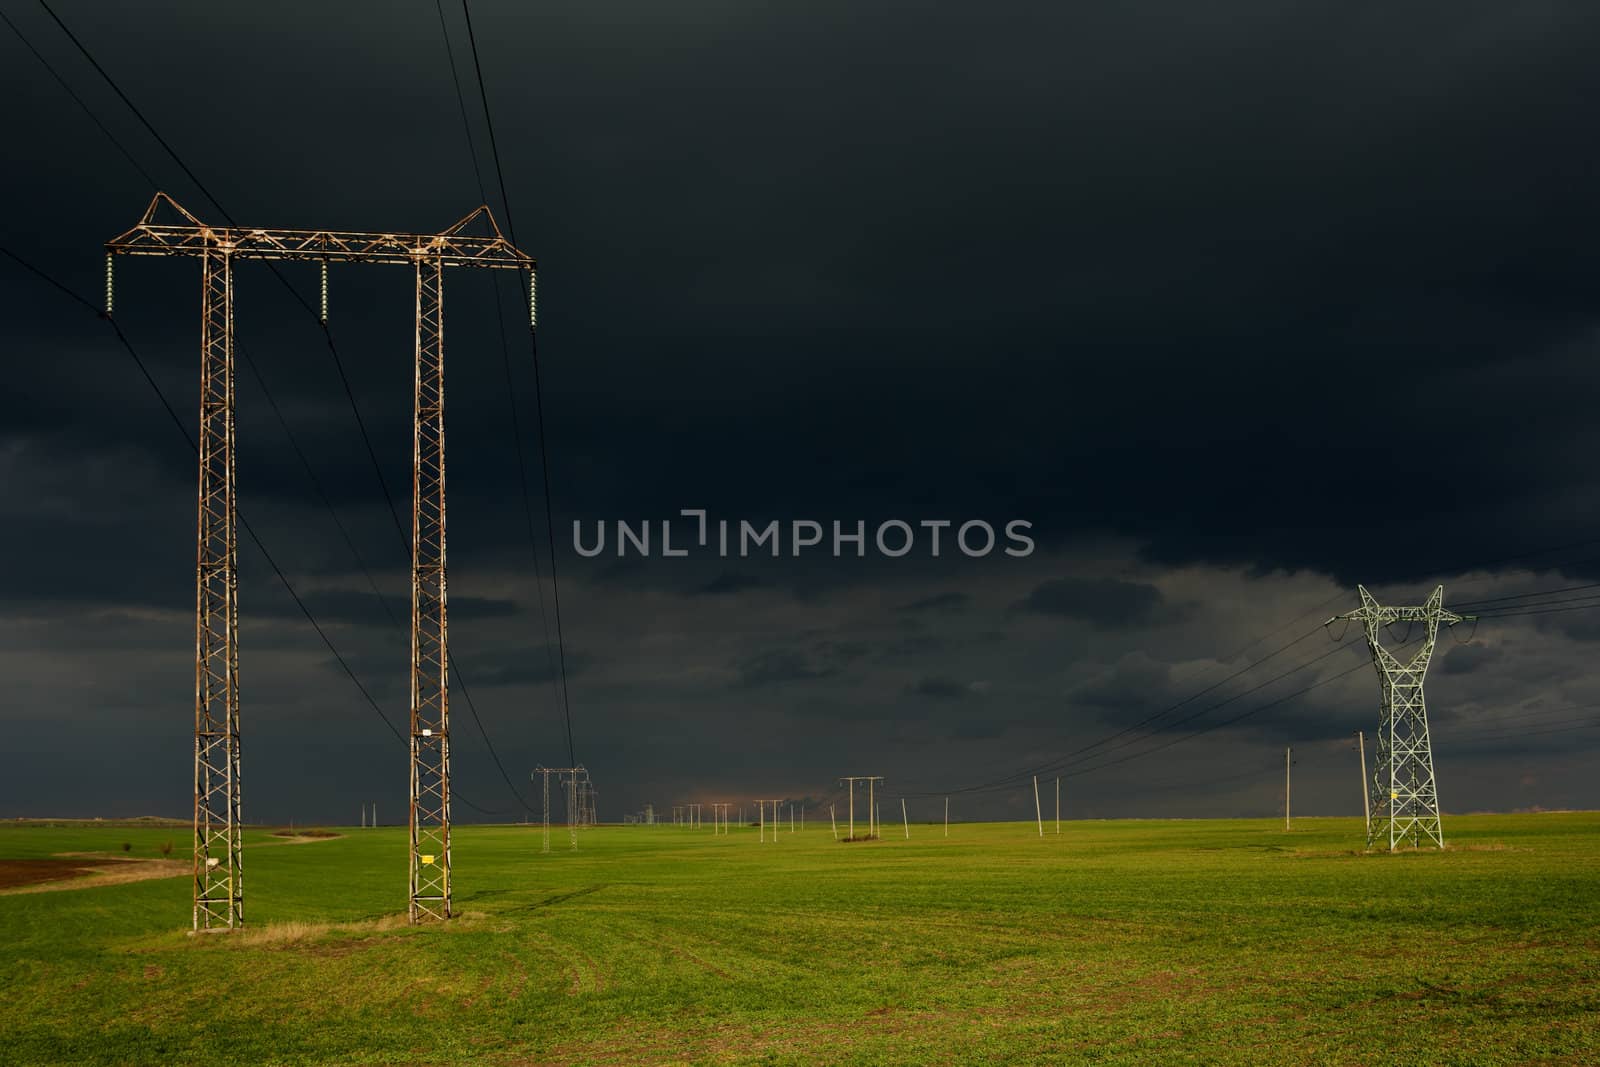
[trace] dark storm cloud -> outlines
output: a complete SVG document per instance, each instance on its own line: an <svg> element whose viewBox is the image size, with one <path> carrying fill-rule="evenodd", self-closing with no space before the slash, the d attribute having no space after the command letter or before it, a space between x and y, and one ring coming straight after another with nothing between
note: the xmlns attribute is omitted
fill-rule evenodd
<svg viewBox="0 0 1600 1067"><path fill-rule="evenodd" d="M745 687L753 687L825 678L838 673L839 665L818 663L808 653L795 649L774 649L750 658L737 666L738 684Z"/></svg>
<svg viewBox="0 0 1600 1067"><path fill-rule="evenodd" d="M951 678L935 676L922 677L907 687L908 693L916 696L940 700L952 700L962 698L972 694L968 686Z"/></svg>
<svg viewBox="0 0 1600 1067"><path fill-rule="evenodd" d="M956 740L976 741L981 740L993 740L1001 737L1006 733L1007 725L1004 721L992 718L985 719L969 719L961 721L952 728L951 737Z"/></svg>
<svg viewBox="0 0 1600 1067"><path fill-rule="evenodd" d="M888 661L925 656L949 647L949 640L936 635L919 633L890 639L877 648L876 653L877 658L883 661Z"/></svg>
<svg viewBox="0 0 1600 1067"><path fill-rule="evenodd" d="M1502 655L1502 650L1498 647L1485 644L1468 644L1449 649L1439 663L1439 669L1446 674L1470 674L1498 661Z"/></svg>
<svg viewBox="0 0 1600 1067"><path fill-rule="evenodd" d="M542 648L529 648L514 652L500 651L492 657L478 656L470 668L473 684L484 687L519 685L529 683L549 683L560 677L561 665ZM581 678L590 670L594 662L593 656L568 648L565 658L565 674L570 679Z"/></svg>
<svg viewBox="0 0 1600 1067"><path fill-rule="evenodd" d="M385 596L358 590L325 590L300 592L300 600L320 620L375 626L393 626L409 619L409 599L403 591L397 595ZM513 600L461 595L451 595L447 606L451 619L457 621L472 619L506 619L518 614L519 605ZM300 607L285 598L256 609L260 614L287 617L300 617Z"/></svg>
<svg viewBox="0 0 1600 1067"><path fill-rule="evenodd" d="M971 597L967 594L959 592L945 592L913 601L902 606L901 610L907 612L944 612L965 610L971 603Z"/></svg>
<svg viewBox="0 0 1600 1067"><path fill-rule="evenodd" d="M724 571L690 591L692 595L719 595L730 594L764 587L767 583L761 578L753 575L731 571Z"/></svg>
<svg viewBox="0 0 1600 1067"><path fill-rule="evenodd" d="M1067 698L1075 703L1104 710L1118 716L1125 712L1163 706L1174 691L1171 685L1171 669L1168 664L1154 661L1141 654L1126 656L1110 670L1089 683L1071 691Z"/></svg>
<svg viewBox="0 0 1600 1067"><path fill-rule="evenodd" d="M904 773L960 775L974 747L1008 768L1189 696L1203 684L1179 663L1224 654L1287 619L1278 597L1306 579L1388 584L1413 603L1429 578L1491 583L1471 565L1595 536L1600 483L1587 464L1600 385L1592 279L1600 272L1600 208L1590 190L1600 19L1593 10L1472 3L1385 10L1148 2L1127 7L502 5L475 15L520 242L541 258L542 423L520 329L502 364L491 278L449 277L452 643L509 760L556 762L565 734L542 641L556 611L547 583L555 550L579 752L660 801L724 737L775 739L738 760L755 782L793 772L795 794L834 774L840 743L905 761ZM76 722L138 706L134 737L174 731L178 787L150 805L182 811L185 613L193 601L194 455L101 322L0 259L9 387L0 394L0 543L19 564L0 589L17 709L54 708ZM438 230L479 198L434 13L289 3L214 11L188 3L61 12L242 224ZM334 364L318 326L258 263L238 272L240 507L391 716L405 711L405 648L364 583L370 572L404 621L411 455L411 278L403 268L333 271ZM0 88L8 97L10 221L3 241L97 301L101 242L130 225L151 193L9 32L0 35ZM251 759L291 767L305 736L271 731L322 714L322 749L361 771L311 782L248 769L256 811L350 802L404 778L355 758L376 722L245 539L240 586ZM892 559L578 560L570 550L570 522L671 517L687 506L740 518L1031 520L1040 552L1031 560ZM1500 625L1496 654L1440 649L1440 715L1522 706L1534 689L1580 689L1600 627L1577 612ZM117 318L186 425L195 418L195 263L119 262ZM1324 741L1374 709L1371 675L1359 673L1197 741L1243 747ZM39 13L19 7L16 20L160 181L205 219L218 217ZM1592 548L1544 557L1502 595L1562 584L1557 572L1600 575ZM993 678L992 717L906 686ZM18 739L40 768L83 740L55 726ZM152 32L185 64L134 63L117 45ZM86 804L61 778L37 777L7 793ZM555 545L545 544L539 438L548 440ZM129 773L104 794L143 804L151 788ZM494 772L468 732L457 773ZM314 305L316 270L286 264L284 273ZM257 77L287 56L317 76ZM343 394L354 392L379 474ZM784 732L824 717L834 737ZM325 512L301 454L345 529ZM963 742L939 749L919 725Z"/></svg>
<svg viewBox="0 0 1600 1067"><path fill-rule="evenodd" d="M865 641L832 639L812 633L804 644L766 649L739 662L735 667L738 687L757 687L789 682L804 682L834 677L870 655L873 647Z"/></svg>
<svg viewBox="0 0 1600 1067"><path fill-rule="evenodd" d="M1164 598L1160 590L1152 585L1115 579L1066 577L1040 584L1015 606L1018 610L1087 622L1100 627L1121 628L1150 624L1163 610Z"/></svg>
<svg viewBox="0 0 1600 1067"><path fill-rule="evenodd" d="M1555 614L1538 619L1538 627L1541 631L1560 635L1570 639L1589 642L1600 640L1600 618L1579 613Z"/></svg>

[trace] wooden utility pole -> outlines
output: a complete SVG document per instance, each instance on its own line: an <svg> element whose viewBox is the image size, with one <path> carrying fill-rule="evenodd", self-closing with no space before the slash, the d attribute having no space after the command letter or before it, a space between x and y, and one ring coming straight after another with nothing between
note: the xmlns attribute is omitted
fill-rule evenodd
<svg viewBox="0 0 1600 1067"><path fill-rule="evenodd" d="M773 843L777 843L780 823L778 806L781 800L771 799L773 800L758 800L757 803L762 825L762 841L765 841L766 811L766 805L771 805L772 816L771 825L772 829L771 838Z"/></svg>
<svg viewBox="0 0 1600 1067"><path fill-rule="evenodd" d="M944 802L944 836L948 838L949 806L948 795Z"/></svg>
<svg viewBox="0 0 1600 1067"><path fill-rule="evenodd" d="M1055 799L1056 803L1055 821L1055 825L1056 834L1059 835L1061 831L1060 823L1061 817L1060 801L1061 797L1061 780L1059 776L1056 779L1056 795Z"/></svg>
<svg viewBox="0 0 1600 1067"><path fill-rule="evenodd" d="M1033 788L1035 800L1036 812L1036 818L1038 825L1038 832L1040 837L1043 838L1042 821L1042 816L1039 797L1037 775L1033 776Z"/></svg>
<svg viewBox="0 0 1600 1067"><path fill-rule="evenodd" d="M847 776L839 779L839 784L847 784L849 788L849 834L847 840L854 841L856 837L854 830L854 785L856 781L866 781L869 786L868 811L869 823L869 839L877 836L878 822L875 798L875 784L883 780L882 776Z"/></svg>
<svg viewBox="0 0 1600 1067"><path fill-rule="evenodd" d="M902 807L903 823L905 834L905 839L909 840L909 824L906 809L906 803L905 798L902 798Z"/></svg>

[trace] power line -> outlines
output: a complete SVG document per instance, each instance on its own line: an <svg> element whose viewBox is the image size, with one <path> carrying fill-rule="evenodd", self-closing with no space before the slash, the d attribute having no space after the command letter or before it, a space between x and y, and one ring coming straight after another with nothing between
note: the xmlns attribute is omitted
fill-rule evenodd
<svg viewBox="0 0 1600 1067"><path fill-rule="evenodd" d="M1046 773L1060 762L1093 750L1128 734L1146 727L1232 680L1245 674L1315 634L1317 630L1311 630L1174 704L1161 709L1130 725L1089 744L1065 753L1058 753L1045 762L1016 773L978 785L951 790L931 790L906 795L943 795L979 791L995 786L1009 785L1034 775ZM1276 627L1261 633L1236 650L1220 658L1202 674L1208 673L1216 667L1234 660L1265 640L1286 630L1301 620L1322 610L1345 595L1342 590Z"/></svg>
<svg viewBox="0 0 1600 1067"><path fill-rule="evenodd" d="M268 260L267 267L306 312L317 318L374 473L385 500L404 553L409 557L411 550L398 515L398 510L378 462L375 449L355 400L353 391L329 326L274 264ZM200 191L232 226L238 226L234 218L88 50L82 42L49 6L48 0L40 0L41 5L71 42ZM532 810L506 773L467 688L463 681L462 692L482 738L509 789L526 810ZM459 681L464 678L451 653L450 668ZM257 380L262 381L259 370L245 358ZM280 422L292 442L293 436L280 414ZM97 121L97 125L111 138L109 131ZM74 97L87 112L87 107L74 93ZM140 172L149 178L148 173L140 166ZM57 80L66 84L57 73ZM335 522L343 528L335 515Z"/></svg>
<svg viewBox="0 0 1600 1067"><path fill-rule="evenodd" d="M154 179L113 133L101 121L43 55L34 46L10 18L0 11L0 17L28 50L45 68L52 77L133 168L154 188L157 184Z"/></svg>
<svg viewBox="0 0 1600 1067"><path fill-rule="evenodd" d="M1524 737L1573 732L1600 728L1600 719L1572 720L1570 724L1551 724L1544 728L1532 730L1516 730L1484 735L1467 735L1448 739L1453 743L1478 744L1476 743L1516 740Z"/></svg>
<svg viewBox="0 0 1600 1067"><path fill-rule="evenodd" d="M366 566L366 562L347 529L322 486L322 482L307 458L306 453L301 447L291 431L283 412L267 383L266 377L242 347L235 344L235 350L242 359L261 392L262 397L266 397L267 403L278 422L278 426L283 427L283 433L290 443L290 447L310 481L310 484L330 516L333 520L334 526L338 526L339 536L350 551L366 579L366 583L378 598L379 604L392 622L398 625L398 621L387 600L378 589L378 582L374 581L371 569ZM58 84L77 105L102 134L106 134L106 138L142 177L153 191L160 189L160 184L149 171L145 170L139 161L106 126L86 103L74 90L70 84L43 55L27 39L10 18L6 18L6 14L0 11L0 17L11 30L19 39L50 74ZM76 301L82 302L82 298L78 298L78 294L68 290L61 290ZM99 315L99 307L87 306L91 310ZM46 282L56 285L51 278L45 278Z"/></svg>
<svg viewBox="0 0 1600 1067"><path fill-rule="evenodd" d="M452 81L467 142L469 158L473 169L481 203L487 204L484 182L469 118L466 107L447 23L441 0L435 0L436 9L445 46Z"/></svg>
<svg viewBox="0 0 1600 1067"><path fill-rule="evenodd" d="M1251 671L1312 636L1317 631L1313 630L1280 646L1267 654L1170 706L1159 711L1115 733L1060 757L1064 759L1086 753L1153 723L1227 683ZM1269 637L1280 633L1305 617L1321 610L1343 595L1341 591L1274 629L1255 638L1233 653L1218 661L1219 665L1233 660ZM1049 767L1042 765L1027 774L1044 773Z"/></svg>
<svg viewBox="0 0 1600 1067"><path fill-rule="evenodd" d="M1198 780L1145 782L1141 780L1134 787L1139 792L1157 792L1173 790L1199 789L1249 779L1254 779L1281 768L1275 759L1270 764L1257 768L1221 777Z"/></svg>
<svg viewBox="0 0 1600 1067"><path fill-rule="evenodd" d="M1082 776L1155 753L1238 722L1352 673L1365 664L1359 663L1347 670L1320 680L1296 692L1155 746L1088 767L1079 766L1100 757L1081 755L1101 746L1114 737L1129 732L1129 728L1067 754L982 785L907 795L951 795L996 792L1014 787L1035 774L1062 773L1066 776ZM1341 642L1333 648L1250 688L1165 725L1159 729L1172 729L1186 724L1314 665L1346 647L1353 647L1353 640ZM1230 675L1224 682L1244 674L1317 632L1312 630ZM1115 751L1152 738L1158 731L1152 729L1108 751ZM1193 696L1148 718L1144 722L1160 717L1193 700Z"/></svg>
<svg viewBox="0 0 1600 1067"><path fill-rule="evenodd" d="M531 500L528 488L528 475L517 393L509 353L501 291L496 277L493 288L501 358L511 422L511 429L519 476L518 480L524 520L524 527L534 571L535 588L547 662L551 668L551 685L560 701L564 679L558 679L551 653L551 643ZM486 206L488 200L449 32L441 0L435 0L453 88L455 93L480 202ZM569 751L569 762L575 766L577 762L573 748L569 714L564 713ZM553 557L554 543L552 538L551 551ZM515 245L514 229L511 239Z"/></svg>
<svg viewBox="0 0 1600 1067"><path fill-rule="evenodd" d="M1550 547L1468 564L1462 564L1440 569L1434 572L1439 575L1466 574L1476 570L1482 570L1505 563L1529 559L1535 557L1600 544L1600 537L1590 537L1578 541ZM1547 564L1545 568L1559 570L1595 560L1575 561L1577 562Z"/></svg>
<svg viewBox="0 0 1600 1067"><path fill-rule="evenodd" d="M1484 605L1489 605L1511 601L1530 599L1596 588L1600 588L1600 582L1593 582L1547 590L1521 593L1492 598L1456 602L1453 606L1457 608L1478 608ZM1490 611L1496 610L1490 607Z"/></svg>
<svg viewBox="0 0 1600 1067"><path fill-rule="evenodd" d="M1182 726L1251 694L1257 692L1304 670L1334 655L1345 648L1354 647L1354 641L1340 644L1300 664L1261 682L1252 687L1165 725L1162 729L1167 730ZM1078 773L1086 773L1090 770L1096 770L1148 754L1164 746L1158 748L1141 751L1108 763L1099 764ZM1152 737L1153 732L1142 738L1135 738L1108 751L1113 751ZM1065 766L1072 767L1088 761L1089 757L1084 757ZM1187 736L1198 736L1210 731L1209 727Z"/></svg>
<svg viewBox="0 0 1600 1067"><path fill-rule="evenodd" d="M1558 613L1600 606L1600 593L1587 596L1545 601L1526 605L1514 605L1504 609L1479 613L1480 618L1496 619Z"/></svg>
<svg viewBox="0 0 1600 1067"><path fill-rule="evenodd" d="M1131 725L1063 755L1059 755L1046 762L979 785L945 790L932 790L912 795L928 796L997 791L1010 788L1036 774L1044 774L1079 765L1095 757L1079 758L1131 733L1142 731L1141 735L1119 745L1113 746L1109 751L1121 749L1154 735L1158 729L1169 729L1193 720L1232 701L1273 683L1321 660L1332 652L1320 656L1222 702L1160 727L1153 727L1154 723L1201 696L1246 673L1310 636L1309 632L1276 649L1272 652L1176 703L1160 710ZM1592 538L1566 545L1501 558L1483 563L1464 566L1463 571L1592 544L1600 542L1600 538ZM1086 774L1170 747L1173 741L1115 760L1070 772L1074 775ZM1512 617L1516 614L1549 614L1569 610L1582 610L1600 605L1586 602L1576 607L1552 608L1536 611L1497 613L1493 612L1485 613L1485 617ZM1342 596L1341 592L1280 627L1251 641L1240 652L1246 650L1275 633L1280 632L1298 620ZM1312 685L1303 692L1352 673L1362 665L1358 664L1351 669ZM1218 726L1211 726L1186 736L1186 739L1209 733ZM1600 582L1589 586L1579 586L1549 592L1575 591L1583 588L1600 587ZM1554 601L1549 603L1577 603L1588 598L1574 598L1572 602ZM1222 726L1237 721L1244 717L1236 717L1217 725ZM1467 602L1459 607L1491 601ZM1253 714L1263 709L1257 708L1247 714ZM1400 645L1409 644L1409 637Z"/></svg>
<svg viewBox="0 0 1600 1067"><path fill-rule="evenodd" d="M1087 767L1078 767L1084 760L1071 763L1053 763L1001 782L994 783L979 789L949 790L950 794L999 791L1012 788L1032 774L1059 773L1064 777L1079 777L1148 756L1245 720L1320 687L1347 676L1367 664L1360 662L1346 670L1314 682L1292 693L1246 710L1229 718L1213 723L1153 746ZM1168 728L1184 725L1239 698L1292 675L1347 647L1354 647L1352 641L1340 645L1300 665L1227 700L1208 706L1170 724ZM1149 740L1152 734L1136 740Z"/></svg>
<svg viewBox="0 0 1600 1067"><path fill-rule="evenodd" d="M329 327L274 263L268 261L266 265L278 281L307 313L318 319L348 403L363 442L376 479L385 499L404 552L409 556L410 548L392 496L377 459L375 450L356 401L342 360ZM76 48L169 156L230 225L237 226L236 220L146 117L67 25L55 13L46 0L40 0L40 4ZM143 167L138 168L155 189L158 185ZM47 68L65 85L64 80L46 63ZM109 131L96 119L96 124L111 138Z"/></svg>
<svg viewBox="0 0 1600 1067"><path fill-rule="evenodd" d="M955 795L1009 788L1035 775L1053 773L1098 758L1090 754L1117 739L1141 730L1140 734L1110 748L1107 752L1116 751L1147 739L1161 729L1172 729L1183 725L1298 672L1339 651L1343 644L1237 694L1159 727L1152 726L1155 722L1230 681L1242 676L1318 633L1320 628L1308 631L1196 693L1145 718L1130 726L1066 753L1008 775L977 785L951 789L926 791L918 795Z"/></svg>
<svg viewBox="0 0 1600 1067"><path fill-rule="evenodd" d="M149 370L148 366L116 321L102 313L95 305L61 282L8 248L0 245L0 252L109 325L121 346L134 362L144 380L154 393L171 421L192 451L198 454L198 445ZM366 704L377 714L390 733L402 742L406 740L371 694L347 660L329 636L243 513L239 517L240 523L281 584L345 674L357 688ZM483 814L505 814L497 810L483 808L457 792L457 799Z"/></svg>
<svg viewBox="0 0 1600 1067"><path fill-rule="evenodd" d="M545 414L543 404L543 390L536 329L533 324L531 292L524 287L522 294L524 305L529 312L530 329L529 333L530 353L535 382L535 398L547 531L550 547L550 566L564 717L568 738L569 753L576 765L571 719L570 698L558 582ZM508 229L513 245L517 243L513 216L505 181L474 32L472 25L468 0L461 0L477 82Z"/></svg>

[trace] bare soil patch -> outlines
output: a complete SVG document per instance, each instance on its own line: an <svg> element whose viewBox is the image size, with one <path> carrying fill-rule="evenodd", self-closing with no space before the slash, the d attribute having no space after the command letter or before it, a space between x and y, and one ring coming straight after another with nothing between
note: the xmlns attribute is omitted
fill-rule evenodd
<svg viewBox="0 0 1600 1067"><path fill-rule="evenodd" d="M30 859L0 859L0 894L32 893L85 888L191 874L191 862L178 860L124 859L86 855Z"/></svg>
<svg viewBox="0 0 1600 1067"><path fill-rule="evenodd" d="M43 882L57 881L90 873L90 867L82 860L47 858L30 859L0 859L0 890Z"/></svg>

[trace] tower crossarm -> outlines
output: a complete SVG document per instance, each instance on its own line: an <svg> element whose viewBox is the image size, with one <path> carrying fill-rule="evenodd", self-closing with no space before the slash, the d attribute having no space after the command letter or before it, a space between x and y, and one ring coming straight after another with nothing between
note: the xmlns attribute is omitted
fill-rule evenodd
<svg viewBox="0 0 1600 1067"><path fill-rule="evenodd" d="M1474 620L1475 616L1458 614L1442 607L1443 587L1438 587L1424 605L1381 605L1364 586L1357 586L1362 605L1355 610L1331 617L1327 623L1349 620L1360 622L1370 630L1397 622L1418 622L1451 625Z"/></svg>
<svg viewBox="0 0 1600 1067"><path fill-rule="evenodd" d="M1465 621L1471 621L1475 616L1457 614L1441 607L1431 608L1425 605L1408 606L1386 606L1370 611L1366 606L1331 618L1329 622L1349 620L1381 626L1397 622L1427 622L1431 620L1450 626Z"/></svg>
<svg viewBox="0 0 1600 1067"><path fill-rule="evenodd" d="M108 254L199 257L222 249L235 258L326 261L410 265L421 259L436 259L443 265L521 270L537 268L535 259L517 249L501 234L490 210L482 205L443 232L432 234L275 229L207 225L198 220L164 193L157 193L138 225L105 243ZM480 218L490 232L486 236L463 233ZM162 206L170 208L182 221L156 222Z"/></svg>

